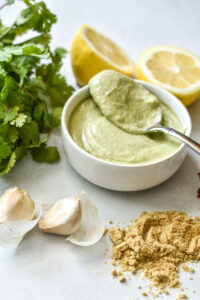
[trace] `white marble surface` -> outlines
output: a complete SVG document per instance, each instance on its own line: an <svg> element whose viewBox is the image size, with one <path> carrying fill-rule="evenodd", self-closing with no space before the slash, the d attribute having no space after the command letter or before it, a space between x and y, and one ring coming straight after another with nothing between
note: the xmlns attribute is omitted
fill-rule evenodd
<svg viewBox="0 0 200 300"><path fill-rule="evenodd" d="M135 276L128 282L121 284L110 276L111 264L105 264L105 248L111 247L109 240L104 237L97 245L87 248L81 248L65 242L65 238L41 233L36 228L26 236L26 237L15 252L8 255L0 254L0 300L67 300L84 300L93 299L97 300L124 299L144 299L137 287L140 283L145 288L147 284L140 276ZM170 0L166 1L154 0L103 0L99 1L89 0L65 0L47 0L47 5L58 15L58 21L53 30L53 46L63 46L69 48L75 30L83 23L88 23L98 28L123 45L135 62L141 52L146 48L154 45L165 44L181 46L187 48L200 55L199 24L199 18L200 4L199 0ZM24 158L13 170L10 174L0 179L0 193L10 186L17 185L28 190L34 200L39 203L52 202L64 196L76 195L80 190L85 190L98 208L101 215L107 223L111 219L116 223L130 220L136 217L143 210L162 210L171 209L184 210L190 215L199 215L200 201L196 196L196 192L200 184L196 173L200 170L200 157L190 151L181 168L170 180L155 188L143 192L125 193L114 192L102 189L88 182L75 173L68 163L63 151L59 130L51 137L51 143L57 144L61 153L61 161L56 165L38 164L32 161L30 157ZM189 280L189 274L181 273L181 280L186 288L186 293L191 299L196 300L200 299L199 281L200 273L197 269L193 280ZM192 136L200 141L200 99L188 108L192 118L193 128ZM71 71L68 58L63 69L69 83L75 84ZM11 8L6 10L3 17L8 24L18 10ZM161 299L174 299L179 291L175 290ZM17 4L18 9L22 4Z"/></svg>

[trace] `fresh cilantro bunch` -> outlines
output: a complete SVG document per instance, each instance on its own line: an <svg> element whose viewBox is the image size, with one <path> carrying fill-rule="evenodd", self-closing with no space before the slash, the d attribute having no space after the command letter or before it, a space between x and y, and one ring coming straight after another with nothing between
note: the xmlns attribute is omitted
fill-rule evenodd
<svg viewBox="0 0 200 300"><path fill-rule="evenodd" d="M59 47L52 52L49 45L51 39L50 32L52 26L56 21L56 16L50 12L43 1L39 2L32 0L21 0L25 3L26 8L20 12L16 19L10 27L5 27L0 19L0 175L8 173L13 166L23 157L30 152L34 160L38 162L47 162L51 163L59 159L59 154L56 147L47 147L46 143L48 135L41 140L41 134L49 132L60 124L60 118L63 105L73 92L73 88L68 85L64 77L59 74L62 64L62 60L67 51ZM26 40L20 43L15 42L17 37L26 33L28 31L33 31L39 33L36 37ZM15 0L7 0L0 8L1 10L7 5L13 4Z"/></svg>

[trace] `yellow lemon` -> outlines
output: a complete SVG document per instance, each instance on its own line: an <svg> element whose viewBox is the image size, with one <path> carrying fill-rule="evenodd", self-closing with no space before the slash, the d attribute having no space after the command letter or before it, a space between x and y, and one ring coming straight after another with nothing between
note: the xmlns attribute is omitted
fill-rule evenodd
<svg viewBox="0 0 200 300"><path fill-rule="evenodd" d="M158 46L147 49L143 52L140 57L138 62L137 69L137 78L157 85L168 90L170 92L179 98L186 106L192 103L200 94L200 58L195 55L189 51L181 48L169 46Z"/></svg>
<svg viewBox="0 0 200 300"><path fill-rule="evenodd" d="M124 51L119 46L106 36L90 26L86 25L82 25L75 34L72 43L70 53L72 68L76 79L78 84L82 86L87 84L91 77L92 77L99 72L106 69L112 69L122 73L125 75L129 76L133 75L134 71L134 65L132 61Z"/></svg>

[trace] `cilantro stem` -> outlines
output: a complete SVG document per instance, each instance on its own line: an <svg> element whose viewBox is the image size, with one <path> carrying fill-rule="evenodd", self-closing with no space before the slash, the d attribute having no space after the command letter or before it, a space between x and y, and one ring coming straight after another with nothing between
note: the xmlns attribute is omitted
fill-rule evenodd
<svg viewBox="0 0 200 300"><path fill-rule="evenodd" d="M9 4L5 3L1 6L0 5L0 10L7 6Z"/></svg>

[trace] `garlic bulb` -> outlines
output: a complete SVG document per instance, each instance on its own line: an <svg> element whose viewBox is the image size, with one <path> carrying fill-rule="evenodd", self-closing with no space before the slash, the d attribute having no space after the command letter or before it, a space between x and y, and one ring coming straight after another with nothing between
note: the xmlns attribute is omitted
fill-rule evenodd
<svg viewBox="0 0 200 300"><path fill-rule="evenodd" d="M26 191L18 187L14 187L7 190L0 198L0 245L5 248L12 247L16 247L22 240L25 235L32 229L36 226L40 217L41 213L41 209L39 206L35 206L34 202L31 199Z"/></svg>
<svg viewBox="0 0 200 300"><path fill-rule="evenodd" d="M39 227L42 231L63 235L69 235L75 232L77 229L79 225L81 217L81 211L80 200L77 198L69 197L71 198L65 198L58 201L55 204L48 212L46 215L39 220Z"/></svg>
<svg viewBox="0 0 200 300"><path fill-rule="evenodd" d="M34 203L31 199L26 191L18 187L14 187L5 191L5 192L0 198L0 223L4 223L8 221L20 221L24 220L25 221L32 220L34 216L35 211L35 207Z"/></svg>

